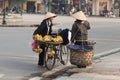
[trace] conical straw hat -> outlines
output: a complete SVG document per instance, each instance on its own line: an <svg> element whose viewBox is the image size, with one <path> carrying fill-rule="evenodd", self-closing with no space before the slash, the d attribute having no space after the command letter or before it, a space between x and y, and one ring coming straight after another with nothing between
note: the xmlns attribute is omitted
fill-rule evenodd
<svg viewBox="0 0 120 80"><path fill-rule="evenodd" d="M46 19L52 17L56 17L56 14L49 12L47 12L44 19Z"/></svg>
<svg viewBox="0 0 120 80"><path fill-rule="evenodd" d="M73 14L71 14L72 17L79 20L83 20L87 21L87 17L85 15L82 11L78 11L80 12L77 12Z"/></svg>

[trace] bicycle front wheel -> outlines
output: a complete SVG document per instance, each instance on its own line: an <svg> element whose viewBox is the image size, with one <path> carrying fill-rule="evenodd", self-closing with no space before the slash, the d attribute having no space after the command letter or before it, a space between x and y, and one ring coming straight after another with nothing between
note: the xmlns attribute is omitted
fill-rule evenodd
<svg viewBox="0 0 120 80"><path fill-rule="evenodd" d="M65 65L68 63L69 57L69 52L67 47L65 46L61 46L61 52L60 57L61 55L61 62L64 66Z"/></svg>
<svg viewBox="0 0 120 80"><path fill-rule="evenodd" d="M45 66L48 70L52 70L55 64L55 53L54 55L50 55L49 53L51 49L52 48L47 47L46 49L45 60Z"/></svg>

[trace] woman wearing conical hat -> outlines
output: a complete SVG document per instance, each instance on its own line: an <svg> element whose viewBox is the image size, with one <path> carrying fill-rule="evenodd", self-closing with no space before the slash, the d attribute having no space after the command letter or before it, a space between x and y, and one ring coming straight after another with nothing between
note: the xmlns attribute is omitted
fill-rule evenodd
<svg viewBox="0 0 120 80"><path fill-rule="evenodd" d="M88 34L87 30L90 29L90 26L88 21L85 15L82 11L79 11L73 14L70 15L74 18L75 18L76 21L74 23L72 27L71 34L72 32L71 41L72 42L73 42L81 40L87 40L88 36Z"/></svg>
<svg viewBox="0 0 120 80"><path fill-rule="evenodd" d="M33 35L38 34L44 36L48 34L49 36L51 34L52 30L52 25L53 25L52 21L56 16L56 14L49 12L47 12L44 19L43 20L36 30L34 31Z"/></svg>
<svg viewBox="0 0 120 80"><path fill-rule="evenodd" d="M53 23L52 22L53 20L56 16L56 14L49 12L47 12L44 19L38 27L34 32L33 35L38 34L43 36L47 35L51 35L52 31L52 27ZM40 45L40 46L43 50L44 51L40 54L39 55L38 65L42 66L43 64L44 66L44 55L45 49L45 45Z"/></svg>

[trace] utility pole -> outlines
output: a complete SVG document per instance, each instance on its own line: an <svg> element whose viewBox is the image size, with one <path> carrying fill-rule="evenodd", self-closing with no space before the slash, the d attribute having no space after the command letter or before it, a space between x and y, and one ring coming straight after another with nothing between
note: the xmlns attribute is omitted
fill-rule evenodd
<svg viewBox="0 0 120 80"><path fill-rule="evenodd" d="M2 24L6 24L6 13L5 4L5 0L3 0L3 17Z"/></svg>

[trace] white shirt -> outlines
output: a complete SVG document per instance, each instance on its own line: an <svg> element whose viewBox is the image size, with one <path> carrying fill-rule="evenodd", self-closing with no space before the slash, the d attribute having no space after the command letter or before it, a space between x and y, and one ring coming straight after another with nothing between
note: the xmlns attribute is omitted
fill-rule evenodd
<svg viewBox="0 0 120 80"><path fill-rule="evenodd" d="M71 31L68 31L68 39L70 43L71 40Z"/></svg>

